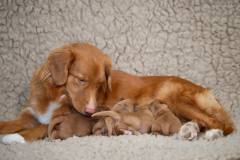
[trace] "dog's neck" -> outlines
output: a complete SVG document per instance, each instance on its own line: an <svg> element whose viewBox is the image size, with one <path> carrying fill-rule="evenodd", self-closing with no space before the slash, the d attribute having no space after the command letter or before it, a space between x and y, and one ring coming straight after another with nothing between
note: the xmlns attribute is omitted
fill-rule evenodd
<svg viewBox="0 0 240 160"><path fill-rule="evenodd" d="M169 110L168 106L166 106L162 108L157 111L154 115L155 119L156 119L161 116L164 112Z"/></svg>

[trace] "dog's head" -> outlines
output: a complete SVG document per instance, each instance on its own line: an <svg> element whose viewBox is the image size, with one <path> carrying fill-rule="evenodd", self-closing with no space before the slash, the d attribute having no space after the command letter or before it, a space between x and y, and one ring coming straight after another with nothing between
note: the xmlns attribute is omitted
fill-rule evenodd
<svg viewBox="0 0 240 160"><path fill-rule="evenodd" d="M154 116L159 112L163 110L164 109L168 108L168 107L165 103L165 102L159 100L155 100L151 102L149 106L150 111L152 112Z"/></svg>
<svg viewBox="0 0 240 160"><path fill-rule="evenodd" d="M137 102L131 99L125 99L125 100L122 98L120 98L118 103L114 105L112 109L110 110L112 111L119 112L117 113L130 112L135 112L139 107Z"/></svg>
<svg viewBox="0 0 240 160"><path fill-rule="evenodd" d="M54 83L58 86L65 86L73 105L80 113L85 114L92 114L95 112L97 105L97 101L96 101L98 93L103 91L104 93L107 89L111 92L111 71L112 67L111 58L107 55L102 53L99 49L92 45L84 43L76 43L74 44L65 45L57 49L53 50L48 58L48 64Z"/></svg>

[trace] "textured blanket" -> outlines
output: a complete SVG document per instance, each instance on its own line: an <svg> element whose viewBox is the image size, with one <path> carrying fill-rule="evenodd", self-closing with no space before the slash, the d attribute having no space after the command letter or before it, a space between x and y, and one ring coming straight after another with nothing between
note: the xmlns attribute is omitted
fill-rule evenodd
<svg viewBox="0 0 240 160"><path fill-rule="evenodd" d="M176 136L170 137L148 135L134 136L104 137L73 137L59 143L51 143L47 139L27 144L7 145L0 144L0 159L43 159L47 160L60 159L172 159L235 159L240 158L240 4L239 0L114 0L13 0L0 0L0 121L4 121L14 119L24 107L28 98L30 81L34 72L47 58L49 51L68 43L79 42L86 42L95 45L105 53L109 54L112 59L114 68L136 75L172 75L181 77L204 87L211 89L222 105L232 117L235 124L235 131L227 137L215 141L209 142L201 138L195 141L179 141Z"/></svg>

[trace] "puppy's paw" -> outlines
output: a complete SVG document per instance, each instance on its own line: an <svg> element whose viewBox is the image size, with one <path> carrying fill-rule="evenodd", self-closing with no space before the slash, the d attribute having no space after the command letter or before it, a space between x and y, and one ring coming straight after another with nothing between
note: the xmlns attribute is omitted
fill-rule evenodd
<svg viewBox="0 0 240 160"><path fill-rule="evenodd" d="M51 142L61 142L61 139L57 139L55 140L51 140Z"/></svg>
<svg viewBox="0 0 240 160"><path fill-rule="evenodd" d="M26 143L23 137L17 133L13 134L9 134L3 137L2 142L5 144L13 144L22 143Z"/></svg>
<svg viewBox="0 0 240 160"><path fill-rule="evenodd" d="M185 124L184 124L180 129L178 133L178 135L179 139L184 140L195 140L197 138L199 130L198 124L193 122L189 122Z"/></svg>
<svg viewBox="0 0 240 160"><path fill-rule="evenodd" d="M208 141L211 141L224 137L223 132L222 130L216 129L212 129L207 131L206 130L205 137Z"/></svg>
<svg viewBox="0 0 240 160"><path fill-rule="evenodd" d="M125 131L125 133L124 131L125 135L132 135L132 132L130 131Z"/></svg>

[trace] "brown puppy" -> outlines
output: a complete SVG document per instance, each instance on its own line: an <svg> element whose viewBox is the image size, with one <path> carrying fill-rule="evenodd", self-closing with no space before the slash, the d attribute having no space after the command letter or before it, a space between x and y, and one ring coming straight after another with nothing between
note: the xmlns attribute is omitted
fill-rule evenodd
<svg viewBox="0 0 240 160"><path fill-rule="evenodd" d="M108 134L108 136L115 135L116 135L115 129L114 127L115 121L110 117L106 117L99 119L99 120L94 126L92 130L94 136L95 135L104 135ZM120 98L118 103L114 105L111 111L116 111L114 112L121 113L134 112L136 107L137 107L137 103L133 100L132 99L128 99L124 100L125 99Z"/></svg>
<svg viewBox="0 0 240 160"><path fill-rule="evenodd" d="M175 133L179 133L178 132L181 126L181 123L179 119L171 112L166 104L161 101L157 100L154 100L149 106L149 108L153 114L155 120L152 125L151 132L152 130L153 135L157 135L162 134L165 136L171 136Z"/></svg>
<svg viewBox="0 0 240 160"><path fill-rule="evenodd" d="M93 119L82 115L80 114L69 114L71 115L61 116L57 117L52 120L49 125L48 130L48 134L50 138L51 141L60 141L66 139L75 135L76 136L82 137L83 136L89 135L93 132L91 132L92 128L97 121L97 119Z"/></svg>
<svg viewBox="0 0 240 160"><path fill-rule="evenodd" d="M148 106L152 101L156 99L160 99L166 103L171 111L180 119L185 119L189 121L187 124L182 126L180 132L187 130L191 131L191 136L185 135L188 132L184 132L181 137L181 139L186 139L191 140L192 138L197 136L197 128L201 131L205 131L210 130L206 133L214 133L212 134L208 134L207 139L212 139L215 133L221 136L224 135L228 135L234 131L233 124L230 117L225 109L221 105L209 89L204 88L184 79L178 77L170 76L137 76L131 75L122 71L117 70L113 70L111 76L112 74L112 92L108 92L99 96L98 101L99 105L103 105L111 108L118 101L118 97L122 97L125 99L132 99L136 101L140 106Z"/></svg>
<svg viewBox="0 0 240 160"><path fill-rule="evenodd" d="M151 126L154 120L154 118L151 111L150 111L148 107L136 107L136 112L132 112L118 113L114 111L105 111L96 113L92 115L92 117L99 116L108 116L112 117L115 121L115 127L117 135L123 135L121 134L130 135L137 135L146 133L150 133L151 129Z"/></svg>
<svg viewBox="0 0 240 160"><path fill-rule="evenodd" d="M18 118L7 122L0 122L0 134L17 133L4 136L2 141L6 144L15 143L23 143L44 138L47 133L48 125L53 118L62 115L66 115L78 112L85 115L94 113L97 107L97 98L99 94L103 94L107 89L111 90L111 68L112 66L110 57L108 55L104 54L96 47L85 43L75 43L63 46L50 52L50 54L45 63L36 70L31 81L29 98L25 108L21 112Z"/></svg>

